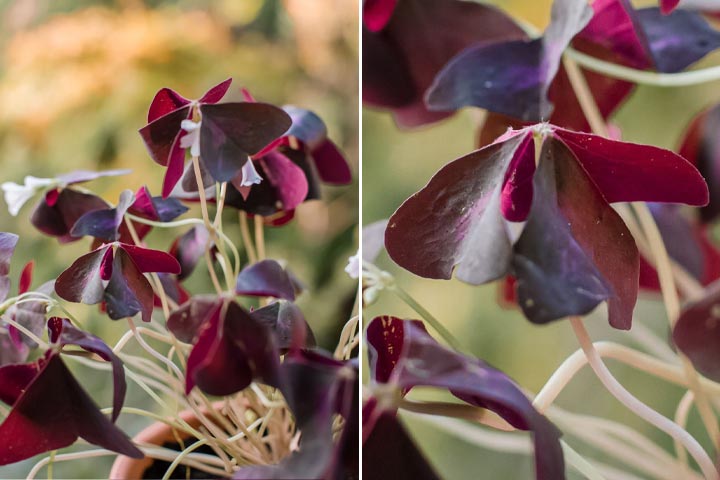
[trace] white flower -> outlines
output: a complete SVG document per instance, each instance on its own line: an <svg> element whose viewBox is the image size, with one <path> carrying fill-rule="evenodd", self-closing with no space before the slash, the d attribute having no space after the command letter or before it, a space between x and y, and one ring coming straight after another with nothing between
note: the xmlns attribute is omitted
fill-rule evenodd
<svg viewBox="0 0 720 480"><path fill-rule="evenodd" d="M261 183L263 179L258 173L254 166L253 161L249 159L242 168L242 180L240 186L250 186Z"/></svg>
<svg viewBox="0 0 720 480"><path fill-rule="evenodd" d="M349 257L347 266L345 267L345 271L350 277L354 279L358 279L360 275L360 257L358 252L353 256Z"/></svg>
<svg viewBox="0 0 720 480"><path fill-rule="evenodd" d="M195 157L199 157L200 153L200 130L201 122L196 122L186 119L181 122L181 128L188 133L182 137L180 144L181 148L190 148L190 154Z"/></svg>
<svg viewBox="0 0 720 480"><path fill-rule="evenodd" d="M3 191L5 202L7 203L9 212L12 216L16 216L24 204L29 200L39 191L57 183L57 179L45 178L41 178L30 176L26 176L24 180L24 186L13 182L5 182L0 185Z"/></svg>

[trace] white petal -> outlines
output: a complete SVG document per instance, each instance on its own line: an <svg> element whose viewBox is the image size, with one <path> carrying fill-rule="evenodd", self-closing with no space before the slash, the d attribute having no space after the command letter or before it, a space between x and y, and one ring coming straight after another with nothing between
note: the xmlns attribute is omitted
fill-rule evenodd
<svg viewBox="0 0 720 480"><path fill-rule="evenodd" d="M242 179L241 186L250 186L255 184L259 184L264 180L258 173L254 166L253 162L249 159L242 168Z"/></svg>
<svg viewBox="0 0 720 480"><path fill-rule="evenodd" d="M17 215L24 204L34 196L36 190L28 187L11 182L5 182L0 186L4 193L4 199L8 206L9 213L13 216L17 216Z"/></svg>
<svg viewBox="0 0 720 480"><path fill-rule="evenodd" d="M356 255L349 257L347 266L345 267L345 271L350 277L354 279L358 279L360 275L360 265L359 252Z"/></svg>
<svg viewBox="0 0 720 480"><path fill-rule="evenodd" d="M186 119L181 122L181 128L187 132L192 132L198 130L201 122L195 122L191 120L187 119Z"/></svg>

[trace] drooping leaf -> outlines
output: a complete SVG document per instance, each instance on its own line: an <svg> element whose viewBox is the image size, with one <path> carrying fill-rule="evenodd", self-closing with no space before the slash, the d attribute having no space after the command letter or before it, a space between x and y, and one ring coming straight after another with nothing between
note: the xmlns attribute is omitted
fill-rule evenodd
<svg viewBox="0 0 720 480"><path fill-rule="evenodd" d="M167 322L168 329L180 340L186 343L192 343L196 337L199 329L205 322L209 321L210 315L212 313L221 306L222 300L215 296L209 295L195 295L188 301L172 312Z"/></svg>
<svg viewBox="0 0 720 480"><path fill-rule="evenodd" d="M0 466L26 459L38 454L66 447L72 444L80 437L90 443L133 458L143 458L142 452L134 446L127 436L108 420L74 378L63 362L59 355L51 355L45 360L40 360L36 367L24 368L23 379L24 387L12 404L12 411L0 426ZM5 384L4 371L12 366L15 372L18 366L10 365L0 368L0 384ZM28 378L32 368L38 373L32 378Z"/></svg>
<svg viewBox="0 0 720 480"><path fill-rule="evenodd" d="M301 310L293 303L289 301L276 301L271 304L250 312L250 316L265 326L274 333L278 348L282 350L286 350L294 346L299 347L293 344L294 339L300 337L304 339L302 347L307 348L314 347L316 343L314 335Z"/></svg>
<svg viewBox="0 0 720 480"><path fill-rule="evenodd" d="M372 379L387 377L389 382L404 391L420 386L435 387L449 390L454 395L467 403L494 411L516 428L532 431L534 437L536 464L536 477L540 480L565 479L563 454L559 439L561 434L553 424L535 410L520 388L505 374L489 366L480 360L462 355L439 344L421 327L412 321L405 321L392 317L378 317L369 324L367 332L368 349ZM385 365L383 373L376 374L377 365ZM391 368L389 375L386 368Z"/></svg>
<svg viewBox="0 0 720 480"><path fill-rule="evenodd" d="M113 320L131 317L141 312L142 321L146 322L150 321L154 303L152 287L130 255L124 248L118 248L113 259L112 275L105 289L103 297L108 317Z"/></svg>
<svg viewBox="0 0 720 480"><path fill-rule="evenodd" d="M180 237L176 239L170 249L169 253L175 257L182 269L177 277L181 280L187 278L194 270L198 262L204 254L206 247L212 248L212 243L209 243L210 237L209 233L203 225L198 225L193 227Z"/></svg>
<svg viewBox="0 0 720 480"><path fill-rule="evenodd" d="M56 237L62 243L76 241L79 237L73 237L70 232L76 221L85 214L89 212L108 208L108 204L97 195L78 192L69 187L60 191L52 190L38 202L31 217L31 222L37 229L46 234ZM50 196L52 202L47 201Z"/></svg>

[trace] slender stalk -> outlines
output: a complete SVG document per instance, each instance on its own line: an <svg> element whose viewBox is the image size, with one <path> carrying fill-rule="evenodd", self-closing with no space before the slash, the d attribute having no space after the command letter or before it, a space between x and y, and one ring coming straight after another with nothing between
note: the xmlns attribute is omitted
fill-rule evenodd
<svg viewBox="0 0 720 480"><path fill-rule="evenodd" d="M695 460L707 479L718 480L719 476L713 462L697 441L687 431L649 407L635 397L620 384L607 368L595 349L586 330L580 318L572 317L570 321L577 338L586 356L591 367L607 390L635 414L663 431L681 443Z"/></svg>
<svg viewBox="0 0 720 480"><path fill-rule="evenodd" d="M258 260L262 260L266 258L265 251L264 226L263 217L259 215L255 215L254 219L255 239L255 246L257 250L257 254Z"/></svg>
<svg viewBox="0 0 720 480"><path fill-rule="evenodd" d="M247 255L248 257L249 263L257 263L258 258L250 233L247 216L246 212L239 211L238 215L241 234Z"/></svg>
<svg viewBox="0 0 720 480"><path fill-rule="evenodd" d="M720 80L720 66L711 67L698 70L670 74L639 70L598 59L568 47L565 51L565 55L578 64L591 71L615 78L638 84L665 87L676 87L696 85Z"/></svg>
<svg viewBox="0 0 720 480"><path fill-rule="evenodd" d="M685 428L688 416L694 400L694 395L692 391L687 391L683 396L677 407L674 419L675 422L682 427ZM682 447L677 441L674 441L674 447L678 458L682 463L687 465L688 460L686 451Z"/></svg>
<svg viewBox="0 0 720 480"><path fill-rule="evenodd" d="M446 327L412 297L404 290L396 284L393 284L389 289L399 298L419 314L427 323L431 325L452 348L460 352L466 352L459 342Z"/></svg>

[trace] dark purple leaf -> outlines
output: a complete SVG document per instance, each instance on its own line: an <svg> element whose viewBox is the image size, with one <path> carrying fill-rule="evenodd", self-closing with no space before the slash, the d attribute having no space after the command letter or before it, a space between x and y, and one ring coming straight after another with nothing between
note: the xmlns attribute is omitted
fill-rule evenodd
<svg viewBox="0 0 720 480"><path fill-rule="evenodd" d="M9 292L10 286L10 281L8 277L10 262L19 238L18 236L12 233L0 232L0 301L4 300Z"/></svg>
<svg viewBox="0 0 720 480"><path fill-rule="evenodd" d="M428 111L423 101L423 95L443 66L454 56L469 46L494 42L525 39L526 35L509 16L494 7L473 2L453 0L400 0L389 22L382 30L375 33L363 28L363 98L366 103L392 110L396 120L401 126L412 127L436 121L448 117L449 113Z"/></svg>
<svg viewBox="0 0 720 480"><path fill-rule="evenodd" d="M249 156L255 154L272 141L286 132L291 125L291 120L285 112L269 104L244 102L246 103L229 103L201 106L202 119L200 135L200 150L205 166L216 181L223 182L230 181L248 160Z"/></svg>
<svg viewBox="0 0 720 480"><path fill-rule="evenodd" d="M211 295L196 295L177 309L173 311L167 321L167 328L181 341L187 343L192 343L196 337L199 329L204 323L209 321L210 316L215 310L221 306L222 300L215 296Z"/></svg>
<svg viewBox="0 0 720 480"><path fill-rule="evenodd" d="M113 374L113 410L111 419L114 423L121 412L125 397L126 391L126 387L125 374L122 361L115 354L112 349L101 339L91 334L78 329L72 325L68 319L53 317L48 320L48 330L51 343L58 344L61 346L70 345L77 346L85 350L96 354L106 361L111 362Z"/></svg>
<svg viewBox="0 0 720 480"><path fill-rule="evenodd" d="M105 301L107 313L110 319L115 320L132 317L138 313L142 313L142 320L146 322L150 321L154 303L153 291L151 286L131 257L123 248L118 248L115 253L112 270L112 275L105 289L103 299Z"/></svg>
<svg viewBox="0 0 720 480"><path fill-rule="evenodd" d="M316 343L314 335L309 325L306 321L301 311L294 303L287 301L276 301L274 303L250 312L250 316L273 332L275 336L278 348L282 350L287 350L292 347L303 348L315 347ZM295 338L304 338L303 344L299 346L294 344Z"/></svg>
<svg viewBox="0 0 720 480"><path fill-rule="evenodd" d="M237 278L235 292L240 295L257 296L268 296L293 301L295 297L294 287L288 274L276 260L266 259L246 267L240 272Z"/></svg>
<svg viewBox="0 0 720 480"><path fill-rule="evenodd" d="M29 458L37 454L63 448L72 444L80 437L92 444L135 458L143 458L142 452L134 446L130 440L102 414L92 400L77 382L58 355L50 355L48 359L39 361L36 376L28 381L29 368L25 367L23 374L26 385L13 404L11 412L0 426L0 465L5 465ZM0 372L11 367L16 371L18 366L12 365L0 368ZM0 373L0 379L6 377Z"/></svg>
<svg viewBox="0 0 720 480"><path fill-rule="evenodd" d="M672 333L675 344L691 361L694 367L706 377L715 381L720 381L720 283L716 282L709 287L703 297L684 306Z"/></svg>
<svg viewBox="0 0 720 480"><path fill-rule="evenodd" d="M97 195L78 192L70 188L66 188L60 191L54 190L40 200L36 206L31 218L31 222L37 229L46 234L56 237L62 242L69 242L79 239L70 235L70 230L78 219L89 212L108 208L108 204ZM53 197L52 206L48 201L48 196Z"/></svg>
<svg viewBox="0 0 720 480"><path fill-rule="evenodd" d="M282 210L292 210L308 198L309 192L309 187L308 178L302 168L297 165L285 155L279 152L271 152L256 161L262 165L262 170L264 174L264 180L274 187L277 198Z"/></svg>
<svg viewBox="0 0 720 480"><path fill-rule="evenodd" d="M648 41L649 51L657 71L665 73L671 73L680 72L720 46L720 33L711 26L700 13L679 9L668 15L663 15L657 7L636 10L637 19Z"/></svg>
<svg viewBox="0 0 720 480"><path fill-rule="evenodd" d="M151 123L159 118L190 104L190 100L185 98L170 88L163 88L157 92L152 102L148 112L148 123Z"/></svg>
<svg viewBox="0 0 720 480"><path fill-rule="evenodd" d="M113 254L111 245L106 245L80 257L67 269L59 275L55 283L55 292L62 298L69 301L90 304L99 303L103 298L104 289L103 280L109 280L112 273L112 264Z"/></svg>
<svg viewBox="0 0 720 480"><path fill-rule="evenodd" d="M142 128L139 132L152 159L160 165L167 166L170 161L174 144L177 143L177 138L181 133L181 122L186 119L190 118L192 111L191 106L188 105L177 110L172 111L152 121Z"/></svg>
<svg viewBox="0 0 720 480"><path fill-rule="evenodd" d="M189 293L182 286L176 275L166 273L158 272L157 276L166 296L178 305L185 303L190 297ZM154 298L154 305L157 307L162 307L163 303L159 296L155 293Z"/></svg>
<svg viewBox="0 0 720 480"><path fill-rule="evenodd" d="M370 375L375 379L379 378L374 369L374 365L392 365L392 370L388 376L390 382L403 391L419 386L447 389L457 397L473 405L494 411L515 427L533 432L536 458L536 477L541 480L565 479L563 454L559 439L561 434L553 424L535 410L520 388L506 375L475 358L464 356L441 345L413 321L405 321L391 317L378 317L371 322L367 329L368 352L372 370Z"/></svg>
<svg viewBox="0 0 720 480"><path fill-rule="evenodd" d="M279 355L270 331L254 319L241 307L232 300L213 307L207 317L197 335L197 341L188 358L186 384L186 393L190 392L195 385L207 394L221 396L233 394L247 387L254 379L273 384L277 383L276 377L279 366Z"/></svg>
<svg viewBox="0 0 720 480"><path fill-rule="evenodd" d="M530 41L515 41L470 47L455 57L438 73L426 94L426 103L431 110L442 111L453 111L465 106L476 106L495 112L512 116L525 121L541 121L550 117L552 106L548 97L549 88L558 71L563 52L575 35L585 27L592 17L592 10L585 0L554 0L551 22L542 38Z"/></svg>
<svg viewBox="0 0 720 480"><path fill-rule="evenodd" d="M167 169L163 181L162 189L161 193L163 198L169 197L177 183L179 182L183 175L186 155L185 150L181 145L181 141L185 134L185 131L180 131L170 146L169 155L167 162Z"/></svg>
<svg viewBox="0 0 720 480"><path fill-rule="evenodd" d="M206 248L212 248L213 244L210 240L210 235L206 228L202 225L198 225L193 227L180 237L176 239L170 249L170 254L174 256L181 266L181 270L178 276L180 280L187 278L194 270L198 262L203 256Z"/></svg>
<svg viewBox="0 0 720 480"><path fill-rule="evenodd" d="M344 185L349 184L352 180L352 173L346 159L339 149L331 140L328 140L312 151L312 156L320 179L325 183L333 185Z"/></svg>
<svg viewBox="0 0 720 480"><path fill-rule="evenodd" d="M366 478L375 479L383 478L425 480L435 480L440 478L424 456L396 416L389 412L381 412L375 422L369 436L363 444L363 474Z"/></svg>
<svg viewBox="0 0 720 480"><path fill-rule="evenodd" d="M544 323L571 315L583 315L595 308L600 302L615 296L613 288L599 267L607 262L610 266L603 269L613 273L615 268L628 275L617 280L630 288L627 292L629 312L623 309L622 323L612 314L609 320L613 326L629 328L637 292L638 264L637 250L631 236L618 216L597 192L565 146L556 140L545 141L542 158L534 181L536 198L522 234L514 247L512 271L517 280L518 303L528 319L535 323ZM628 265L618 265L616 261L625 256L627 249L632 260ZM625 291L621 289L617 293L625 296ZM581 242L592 244L585 248ZM609 257L597 259L603 254Z"/></svg>
<svg viewBox="0 0 720 480"><path fill-rule="evenodd" d="M106 241L110 242L118 240L119 236L119 227L123 223L125 214L136 198L131 190L124 190L121 194L117 205L113 208L92 211L85 214L79 218L70 231L70 235L74 237L81 237L87 235Z"/></svg>

